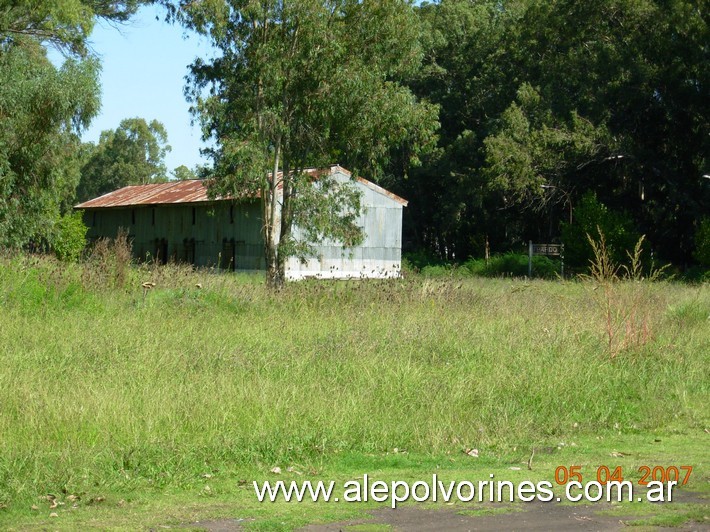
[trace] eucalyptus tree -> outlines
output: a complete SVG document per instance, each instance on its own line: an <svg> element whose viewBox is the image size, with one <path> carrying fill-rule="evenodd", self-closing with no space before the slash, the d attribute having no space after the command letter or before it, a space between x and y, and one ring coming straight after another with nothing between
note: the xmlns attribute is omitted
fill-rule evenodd
<svg viewBox="0 0 710 532"><path fill-rule="evenodd" d="M184 165L180 165L174 169L171 173L171 178L179 181L197 179L197 175L195 170L191 169Z"/></svg>
<svg viewBox="0 0 710 532"><path fill-rule="evenodd" d="M138 0L107 1L103 0L0 0L0 247L18 248L33 240L47 240L53 223L61 211L70 207L79 177L81 145L79 135L100 108L99 61L88 52L87 40L97 17L118 23L126 21L140 4ZM58 49L65 55L60 67L48 60L47 49L50 45Z"/></svg>
<svg viewBox="0 0 710 532"><path fill-rule="evenodd" d="M164 125L155 119L149 122L140 117L123 119L116 130L106 130L101 133L98 145L89 147L89 155L81 171L81 180L76 193L80 202L125 186L168 181L167 169L164 160L165 156L171 149Z"/></svg>
<svg viewBox="0 0 710 532"><path fill-rule="evenodd" d="M409 90L396 81L412 73L420 65L419 24L410 2L403 0L364 2L353 0L214 0L206 2L182 2L170 5L177 20L210 38L220 55L210 60L198 60L190 66L190 82L186 90L206 137L214 140L214 147L206 150L213 160L211 194L260 197L262 204L267 286L278 289L283 283L286 259L291 256L306 257L316 242L328 238L352 247L363 238L356 222L361 210L360 198L352 184L338 183L322 175L315 184L305 169L338 162L377 179L395 150L406 151L408 163L416 164L422 151L432 145L437 125L437 108L414 97ZM305 235L296 242L292 229L297 225Z"/></svg>
<svg viewBox="0 0 710 532"><path fill-rule="evenodd" d="M426 197L427 201L411 202L407 214L410 222L404 226L406 239L427 253L445 260L463 260L472 255L483 255L490 244L499 248L512 238L517 213L506 200L506 194L490 186L489 177L482 171L485 164L485 150L484 141L495 125L497 119L515 96L515 85L510 83L508 63L510 35L524 11L524 0L442 0L435 3L423 3L417 10L422 23L423 66L406 82L416 94L440 105L441 130L437 150L428 157L422 167L411 172L407 179L399 182L394 189L405 197Z"/></svg>
<svg viewBox="0 0 710 532"><path fill-rule="evenodd" d="M76 131L84 126L98 109L99 101L96 61L92 60L79 61L69 60L59 69L51 64L40 44L22 37L22 44L0 42L0 247L17 248L32 240L47 237L46 230L58 214L63 201L73 197L78 178L79 164L74 154L78 153L80 143Z"/></svg>
<svg viewBox="0 0 710 532"><path fill-rule="evenodd" d="M52 45L67 55L85 57L88 53L87 40L98 18L113 23L122 23L128 21L141 5L149 3L148 0L0 0L0 41L17 43L29 38L36 42Z"/></svg>
<svg viewBox="0 0 710 532"><path fill-rule="evenodd" d="M485 142L489 176L513 196L543 203L555 189L560 205L572 197L576 202L588 191L595 192L602 203L619 212L626 211L633 216L636 227L648 235L650 244L665 258L681 264L691 258L694 230L707 210L710 197L700 176L707 172L710 143L710 88L707 14L695 0L641 0L633 2L614 0L556 0L548 2L529 2L518 23L509 32L507 51L508 80L518 92ZM540 185L548 183L556 188L543 189Z"/></svg>

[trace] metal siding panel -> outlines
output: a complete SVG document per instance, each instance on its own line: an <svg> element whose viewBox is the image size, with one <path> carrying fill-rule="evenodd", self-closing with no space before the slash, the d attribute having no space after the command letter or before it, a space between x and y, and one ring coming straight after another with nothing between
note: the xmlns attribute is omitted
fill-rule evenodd
<svg viewBox="0 0 710 532"><path fill-rule="evenodd" d="M195 238L195 262L202 266L216 266L223 248L223 239L234 239L237 258L236 267L240 269L264 269L263 245L259 202L235 203L234 224L230 223L229 202L204 205L169 203L156 207L156 226L152 225L152 206L136 206L136 225L131 224L131 207L115 209L97 209L97 227L90 226L92 211L85 211L84 218L89 226L89 236L114 236L120 226L127 227L134 238L134 252L141 255L153 250L155 238L168 238L168 254L184 249L184 238ZM317 252L317 257L303 267L296 261L289 261L289 269L307 274L319 273L323 276L391 276L401 261L401 238L402 204L358 182L366 212L359 220L366 233L363 245L350 251L327 241ZM303 237L303 230L294 227L294 238ZM192 225L192 206L196 209L196 225ZM214 216L208 216L208 210L214 211Z"/></svg>

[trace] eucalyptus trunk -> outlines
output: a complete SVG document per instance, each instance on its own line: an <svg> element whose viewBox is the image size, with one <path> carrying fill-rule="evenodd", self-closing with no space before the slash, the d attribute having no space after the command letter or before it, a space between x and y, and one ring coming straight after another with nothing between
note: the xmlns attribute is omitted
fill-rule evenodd
<svg viewBox="0 0 710 532"><path fill-rule="evenodd" d="M282 290L285 280L285 262L281 256L279 248L282 226L282 219L280 193L279 165L281 152L281 144L280 139L276 144L272 171L267 180L268 184L268 191L266 195L265 214L265 228L266 286L272 290Z"/></svg>

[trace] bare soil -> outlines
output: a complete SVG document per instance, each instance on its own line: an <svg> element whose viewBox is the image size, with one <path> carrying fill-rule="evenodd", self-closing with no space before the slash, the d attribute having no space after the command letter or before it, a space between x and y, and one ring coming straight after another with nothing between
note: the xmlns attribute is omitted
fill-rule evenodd
<svg viewBox="0 0 710 532"><path fill-rule="evenodd" d="M623 529L634 521L641 518L637 516L615 516L601 515L599 513L612 507L607 503L600 503L592 505L565 505L554 503L530 502L511 507L511 512L491 515L461 515L462 511L480 509L481 505L468 508L463 505L438 509L422 509L411 505L394 509L385 508L369 511L369 518L326 524L310 525L300 530L307 532L332 532L347 531L352 527L385 525L396 531L450 531L457 532L480 531L538 531L561 530L590 531L615 531ZM243 520L225 519L193 523L185 526L190 528L212 532L230 532L242 530ZM710 522L704 523L687 523L684 527L668 529L678 531L710 531ZM685 492L680 502L692 504L706 505L707 501L691 493ZM655 526L654 530L665 530ZM482 508L494 508L494 506L485 506Z"/></svg>

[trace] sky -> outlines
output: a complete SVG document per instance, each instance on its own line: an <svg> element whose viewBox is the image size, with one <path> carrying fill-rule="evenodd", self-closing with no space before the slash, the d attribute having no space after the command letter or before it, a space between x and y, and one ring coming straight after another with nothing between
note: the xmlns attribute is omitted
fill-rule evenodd
<svg viewBox="0 0 710 532"><path fill-rule="evenodd" d="M155 5L142 8L128 24L117 27L101 22L97 23L90 37L90 43L93 50L101 60L102 110L82 137L83 141L98 142L101 131L118 127L123 118L140 117L149 122L155 118L165 126L172 151L167 154L165 160L169 173L181 164L190 168L209 162L198 153L203 144L198 124L192 126L189 106L183 94L188 65L197 57L214 57L207 40L191 32L186 40L184 28L163 22L164 11Z"/></svg>

